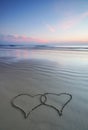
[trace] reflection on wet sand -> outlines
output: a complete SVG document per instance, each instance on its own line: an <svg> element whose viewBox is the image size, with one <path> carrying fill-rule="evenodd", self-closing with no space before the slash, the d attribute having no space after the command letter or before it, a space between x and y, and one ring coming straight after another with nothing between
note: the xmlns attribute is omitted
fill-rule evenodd
<svg viewBox="0 0 88 130"><path fill-rule="evenodd" d="M24 49L2 49L4 50L0 50L0 57L8 57L6 58L10 57L15 58L15 60L19 61L20 60L35 59L43 59L52 61L57 62L63 65L64 64L70 65L75 66L73 65L80 66L80 65L87 66L88 64L88 52L86 51L64 51L48 50L34 50L30 49L32 50Z"/></svg>

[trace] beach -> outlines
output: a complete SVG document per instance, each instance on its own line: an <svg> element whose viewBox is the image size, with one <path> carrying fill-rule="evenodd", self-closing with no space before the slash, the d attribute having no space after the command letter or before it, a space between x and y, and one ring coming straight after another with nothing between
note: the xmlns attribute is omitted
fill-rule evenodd
<svg viewBox="0 0 88 130"><path fill-rule="evenodd" d="M0 52L0 130L88 130L88 52L86 51L68 51L46 50L38 50L16 49L1 49ZM55 109L42 105L33 111L32 111L30 115L25 119L23 113L18 109L17 109L11 105L11 102L14 97L22 93L26 93L30 95L42 94L47 93L53 93L57 94L62 93L68 93L72 95L72 100L67 104L63 110L62 116L59 116L59 115ZM25 95L16 100L16 102L27 114L34 107L40 103L40 97L36 98L36 97L32 98ZM47 103L50 104L59 109L61 109L62 104L64 104L68 99L67 95L61 96L47 95Z"/></svg>

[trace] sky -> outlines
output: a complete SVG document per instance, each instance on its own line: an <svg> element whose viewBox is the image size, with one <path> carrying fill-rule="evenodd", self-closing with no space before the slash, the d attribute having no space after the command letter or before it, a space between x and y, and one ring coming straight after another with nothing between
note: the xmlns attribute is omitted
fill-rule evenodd
<svg viewBox="0 0 88 130"><path fill-rule="evenodd" d="M59 43L63 43L67 44L68 43L72 44L77 43L86 43L88 46L88 0L0 0L0 44L13 43L19 44L24 43L22 44L39 43L45 43L49 44L50 43L54 43L58 44Z"/></svg>

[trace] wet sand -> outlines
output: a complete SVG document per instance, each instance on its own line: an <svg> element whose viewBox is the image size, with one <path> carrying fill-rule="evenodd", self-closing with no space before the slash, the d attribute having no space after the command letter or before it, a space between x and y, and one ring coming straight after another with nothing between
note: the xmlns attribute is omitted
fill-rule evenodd
<svg viewBox="0 0 88 130"><path fill-rule="evenodd" d="M75 65L74 67L72 66L68 66L68 64L61 64L61 61L58 63L54 61L35 59L31 59L29 60L21 61L13 63L8 64L6 63L0 62L0 130L88 130L88 68L82 65L81 66L81 67ZM54 93L59 93L66 92L72 94L72 99L63 110L63 115L60 117L57 112L53 109L45 106L42 106L33 111L27 119L25 119L23 114L22 114L20 110L18 110L11 106L11 101L13 97L21 93L27 93L33 95L44 93L47 93L45 92ZM18 105L22 107L27 112L29 112L33 106L39 103L39 98L32 99L29 97L24 96L17 101ZM67 100L66 96L61 97L57 97L50 95L52 96L48 96L48 103L50 103L54 106L58 108L60 108L63 103Z"/></svg>

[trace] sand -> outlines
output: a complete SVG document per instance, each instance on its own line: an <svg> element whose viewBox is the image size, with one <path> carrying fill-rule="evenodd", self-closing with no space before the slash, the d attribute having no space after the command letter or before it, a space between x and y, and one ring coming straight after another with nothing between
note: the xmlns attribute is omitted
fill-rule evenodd
<svg viewBox="0 0 88 130"><path fill-rule="evenodd" d="M77 72L75 68L75 71L70 70L71 68L70 69L64 68L59 65L55 62L48 61L42 60L28 60L24 61L20 61L15 63L13 63L8 64L0 62L0 130L88 130L88 80L87 82L88 76L88 70L84 72L82 69L81 73L79 69ZM47 93L45 92L56 93L67 92L71 94L72 94L72 99L64 109L63 111L63 115L60 117L57 112L53 109L45 106L42 106L37 109L30 114L26 120L20 110L18 110L11 106L11 101L13 97L21 93L27 93L33 95ZM23 108L25 112L29 112L33 106L34 106L40 102L38 98L32 99L29 97L24 96L17 100L16 103ZM55 97L51 95L52 96L48 97L48 102L57 107L58 109L67 99L66 95L63 97L63 101L61 97Z"/></svg>

